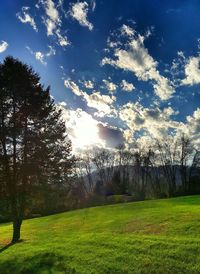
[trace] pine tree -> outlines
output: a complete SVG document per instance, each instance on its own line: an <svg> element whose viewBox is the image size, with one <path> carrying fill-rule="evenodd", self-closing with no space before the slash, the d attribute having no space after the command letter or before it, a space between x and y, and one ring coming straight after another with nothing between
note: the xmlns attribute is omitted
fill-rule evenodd
<svg viewBox="0 0 200 274"><path fill-rule="evenodd" d="M40 184L47 184L62 183L69 179L73 165L73 158L71 155L71 143L67 138L65 124L62 118L62 112L58 109L50 95L50 88L44 88L40 83L40 77L34 72L32 68L11 57L7 57L0 66L0 168L1 172L0 177L0 189L4 190L9 202L13 224L13 235L12 242L17 242L20 238L20 231L25 212L28 206L28 202L33 186Z"/></svg>

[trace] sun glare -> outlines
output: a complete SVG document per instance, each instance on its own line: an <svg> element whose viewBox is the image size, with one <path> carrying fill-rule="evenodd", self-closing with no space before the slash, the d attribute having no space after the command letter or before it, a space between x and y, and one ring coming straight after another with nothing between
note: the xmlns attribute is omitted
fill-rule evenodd
<svg viewBox="0 0 200 274"><path fill-rule="evenodd" d="M103 140L99 137L99 127L98 129L97 121L95 120L90 116L86 114L85 116L84 114L80 117L76 117L76 119L73 131L74 131L73 137L72 141L75 148L76 149L83 149L90 146L90 147L94 145L104 145L104 144Z"/></svg>

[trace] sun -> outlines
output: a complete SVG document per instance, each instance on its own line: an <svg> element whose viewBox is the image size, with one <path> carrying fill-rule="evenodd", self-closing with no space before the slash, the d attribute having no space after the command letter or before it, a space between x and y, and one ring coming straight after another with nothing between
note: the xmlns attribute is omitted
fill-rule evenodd
<svg viewBox="0 0 200 274"><path fill-rule="evenodd" d="M76 150L77 149L84 149L91 146L98 145L104 145L104 141L99 137L99 131L98 122L89 115L84 113L82 113L82 115L78 117L76 117L75 123L73 129L73 135L72 142Z"/></svg>

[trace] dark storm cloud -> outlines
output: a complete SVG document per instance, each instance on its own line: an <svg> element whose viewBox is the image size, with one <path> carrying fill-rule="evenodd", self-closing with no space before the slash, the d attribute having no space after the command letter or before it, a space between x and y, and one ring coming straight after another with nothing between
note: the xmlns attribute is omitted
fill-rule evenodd
<svg viewBox="0 0 200 274"><path fill-rule="evenodd" d="M98 124L99 131L99 135L101 139L106 141L106 145L111 148L114 148L121 144L123 144L125 141L123 135L123 133L118 129L111 128L107 126L101 125L103 124Z"/></svg>

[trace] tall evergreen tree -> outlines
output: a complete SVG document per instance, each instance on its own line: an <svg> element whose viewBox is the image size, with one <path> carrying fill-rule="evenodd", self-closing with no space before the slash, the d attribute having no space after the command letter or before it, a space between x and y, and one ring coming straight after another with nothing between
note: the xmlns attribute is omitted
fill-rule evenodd
<svg viewBox="0 0 200 274"><path fill-rule="evenodd" d="M38 184L50 184L66 182L70 176L73 164L73 158L71 155L71 144L66 135L66 130L61 111L56 106L53 100L50 96L50 88L45 89L40 83L40 77L34 72L32 68L11 57L7 57L0 66L0 172L0 188L4 191L9 202L13 224L13 235L12 242L17 242L20 238L20 231L25 212L28 206L28 199L34 186Z"/></svg>

